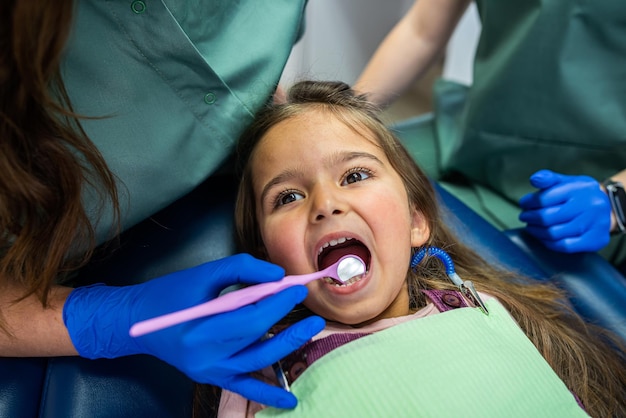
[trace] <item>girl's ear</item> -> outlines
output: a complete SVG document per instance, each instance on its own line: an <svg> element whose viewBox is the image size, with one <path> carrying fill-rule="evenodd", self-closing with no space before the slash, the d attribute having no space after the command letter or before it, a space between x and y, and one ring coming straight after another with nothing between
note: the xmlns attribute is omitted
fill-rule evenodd
<svg viewBox="0 0 626 418"><path fill-rule="evenodd" d="M429 225L423 213L415 209L412 209L413 213L411 229L411 247L419 247L423 245L427 242L430 237L430 230Z"/></svg>

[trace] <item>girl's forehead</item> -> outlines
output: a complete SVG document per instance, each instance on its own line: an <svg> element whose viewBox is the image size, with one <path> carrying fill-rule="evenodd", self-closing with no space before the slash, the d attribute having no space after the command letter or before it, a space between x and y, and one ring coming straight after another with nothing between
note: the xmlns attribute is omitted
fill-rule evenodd
<svg viewBox="0 0 626 418"><path fill-rule="evenodd" d="M388 161L384 152L375 139L375 136L364 128L356 129L349 125L345 121L329 112L307 112L282 121L271 127L259 141L250 161L255 188L261 187L276 178L292 177L296 175L303 176L334 167L341 161L345 161L352 155L370 155L387 165Z"/></svg>
<svg viewBox="0 0 626 418"><path fill-rule="evenodd" d="M263 135L255 149L261 153L291 152L301 148L312 153L319 153L327 150L354 147L369 147L380 148L375 135L364 126L340 117L332 112L320 110L310 110L281 121L272 127Z"/></svg>

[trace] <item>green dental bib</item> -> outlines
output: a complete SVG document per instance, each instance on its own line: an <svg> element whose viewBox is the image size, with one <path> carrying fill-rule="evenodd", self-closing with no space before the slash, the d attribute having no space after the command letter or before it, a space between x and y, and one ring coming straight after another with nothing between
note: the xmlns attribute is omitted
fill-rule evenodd
<svg viewBox="0 0 626 418"><path fill-rule="evenodd" d="M588 416L580 407L571 393L500 303L492 299L487 302L488 316L477 309L463 308L407 322L359 339L335 349L311 365L292 385L292 390L299 400L298 406L291 410L268 408L256 413L257 417L465 417L581 417Z"/></svg>

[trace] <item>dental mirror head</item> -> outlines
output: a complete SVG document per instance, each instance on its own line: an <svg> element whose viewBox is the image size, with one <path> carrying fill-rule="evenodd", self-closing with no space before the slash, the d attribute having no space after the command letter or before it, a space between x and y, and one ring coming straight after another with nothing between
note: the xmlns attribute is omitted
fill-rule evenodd
<svg viewBox="0 0 626 418"><path fill-rule="evenodd" d="M348 255L344 256L326 270L332 269L334 274L329 274L332 278L337 280L344 284L354 277L362 275L366 272L366 266L364 261L359 257L355 255Z"/></svg>

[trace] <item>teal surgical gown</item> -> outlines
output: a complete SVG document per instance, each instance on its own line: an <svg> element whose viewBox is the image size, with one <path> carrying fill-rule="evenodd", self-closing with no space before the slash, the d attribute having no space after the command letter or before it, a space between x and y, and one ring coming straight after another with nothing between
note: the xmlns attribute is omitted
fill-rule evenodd
<svg viewBox="0 0 626 418"><path fill-rule="evenodd" d="M187 193L216 171L231 153L240 134L252 120L255 112L267 101L275 89L292 47L299 37L306 0L213 0L120 1L82 0L77 5L76 18L62 66L62 76L76 112L89 118L82 121L85 131L98 148L118 180L123 227L127 228L148 217ZM97 226L98 238L102 243L111 224L111 207L106 207ZM84 200L96 219L96 191L87 189Z"/></svg>
<svg viewBox="0 0 626 418"><path fill-rule="evenodd" d="M438 161L443 185L499 228L520 227L518 201L521 196L534 190L529 183L530 175L541 168L567 174L586 174L600 181L626 168L626 0L589 1L585 0L476 0L482 26L474 64L474 80L470 88L441 81L436 87Z"/></svg>

